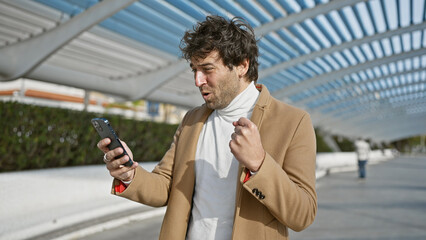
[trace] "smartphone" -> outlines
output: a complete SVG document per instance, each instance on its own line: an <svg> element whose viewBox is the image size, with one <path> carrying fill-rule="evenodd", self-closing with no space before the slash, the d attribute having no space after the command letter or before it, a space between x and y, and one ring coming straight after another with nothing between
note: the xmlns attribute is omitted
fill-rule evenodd
<svg viewBox="0 0 426 240"><path fill-rule="evenodd" d="M92 124L102 139L106 138L110 138L111 142L108 146L109 149L112 150L118 147L120 147L125 151L121 155L116 157L115 159L121 158L125 155L129 156L129 161L122 165L124 165L129 167L133 165L133 161L128 154L119 140L118 136L117 135L111 126L108 120L104 118L94 118L91 120Z"/></svg>

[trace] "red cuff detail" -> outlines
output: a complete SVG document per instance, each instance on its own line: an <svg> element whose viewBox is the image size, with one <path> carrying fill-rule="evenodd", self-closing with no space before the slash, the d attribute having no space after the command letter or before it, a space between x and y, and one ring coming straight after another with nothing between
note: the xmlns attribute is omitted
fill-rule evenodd
<svg viewBox="0 0 426 240"><path fill-rule="evenodd" d="M250 178L251 176L251 174L249 170L247 170L246 173L245 180L244 178L243 183L247 182Z"/></svg>
<svg viewBox="0 0 426 240"><path fill-rule="evenodd" d="M117 193L121 193L127 188L125 184L122 182L120 180L118 185L115 185L115 192Z"/></svg>

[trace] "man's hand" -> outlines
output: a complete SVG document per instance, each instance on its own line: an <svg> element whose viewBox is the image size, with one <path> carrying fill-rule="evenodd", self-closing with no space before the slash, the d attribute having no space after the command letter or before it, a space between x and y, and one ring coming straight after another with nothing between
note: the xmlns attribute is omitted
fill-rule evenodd
<svg viewBox="0 0 426 240"><path fill-rule="evenodd" d="M265 152L262 145L260 135L257 126L247 118L242 117L237 121L233 122L235 129L231 136L231 140L229 144L231 151L237 160L252 172L258 171L263 162L266 153Z"/></svg>
<svg viewBox="0 0 426 240"><path fill-rule="evenodd" d="M133 180L134 175L135 171L134 169L138 166L138 163L134 161L132 166L128 167L122 165L129 160L129 156L132 158L133 160L133 155L131 151L128 147L126 143L120 140L122 144L126 151L130 155L125 155L119 159L115 159L115 157L120 155L125 151L119 147L111 150L107 147L111 142L110 138L105 138L98 142L97 146L101 151L105 153L104 157L104 161L108 170L109 170L111 176L122 181L129 181Z"/></svg>

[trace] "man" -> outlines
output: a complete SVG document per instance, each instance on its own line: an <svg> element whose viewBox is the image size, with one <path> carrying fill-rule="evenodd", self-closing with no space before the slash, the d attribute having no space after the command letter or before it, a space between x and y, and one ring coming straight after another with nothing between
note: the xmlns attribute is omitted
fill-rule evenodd
<svg viewBox="0 0 426 240"><path fill-rule="evenodd" d="M368 143L362 139L360 138L359 138L355 141L355 145L358 162L358 166L359 178L360 179L362 180L366 178L366 165L369 158L370 147Z"/></svg>
<svg viewBox="0 0 426 240"><path fill-rule="evenodd" d="M111 175L115 178L112 193L151 206L167 206L159 239L288 239L288 227L296 231L302 230L312 223L316 214L315 165L316 146L314 131L308 114L272 98L265 86L260 85L256 87L254 83L257 79L257 61L258 51L253 29L239 18L229 21L217 16L208 16L205 21L198 24L193 31L186 32L181 45L184 57L190 61L190 66L194 74L195 83L206 103L189 111L182 121L175 134L170 148L151 174L135 164L129 168L121 165L127 161L127 156L117 160L110 160L123 152L121 148L110 151L107 147L109 139L99 141L98 146L105 154L104 158ZM132 157L131 151L124 145L126 149Z"/></svg>

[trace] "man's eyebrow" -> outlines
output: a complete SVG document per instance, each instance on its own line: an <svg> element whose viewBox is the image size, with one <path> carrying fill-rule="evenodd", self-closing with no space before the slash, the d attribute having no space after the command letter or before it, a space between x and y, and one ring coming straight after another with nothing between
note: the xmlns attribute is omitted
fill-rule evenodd
<svg viewBox="0 0 426 240"><path fill-rule="evenodd" d="M199 67L214 66L216 65L213 63L211 63L207 62L209 63L204 63L197 65ZM190 63L190 67L192 68L196 66L194 65L193 63Z"/></svg>

